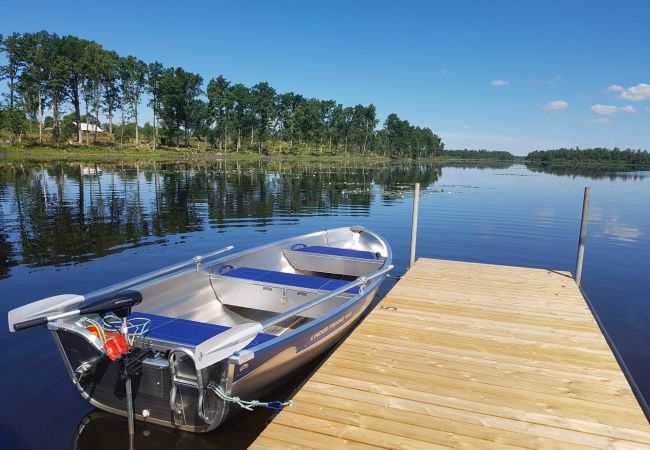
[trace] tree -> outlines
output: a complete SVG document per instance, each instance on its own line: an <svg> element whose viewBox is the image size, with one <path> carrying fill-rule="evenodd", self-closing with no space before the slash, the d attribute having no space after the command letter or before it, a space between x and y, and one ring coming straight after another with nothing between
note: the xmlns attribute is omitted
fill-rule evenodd
<svg viewBox="0 0 650 450"><path fill-rule="evenodd" d="M237 131L236 140L237 138L236 151L239 152L241 148L242 138L242 130L245 128L250 117L249 112L252 109L250 105L250 92L248 88L242 84L236 84L231 87L230 91L233 104L234 120Z"/></svg>
<svg viewBox="0 0 650 450"><path fill-rule="evenodd" d="M13 111L16 101L16 88L22 64L21 61L21 50L20 46L21 40L21 36L18 32L13 34L2 39L0 39L0 51L6 53L7 64L3 66L0 66L0 79L8 81L8 86L9 92L8 96L9 100L9 109Z"/></svg>
<svg viewBox="0 0 650 450"><path fill-rule="evenodd" d="M48 90L48 83L51 77L51 65L49 61L53 54L54 47L52 43L57 37L45 31L34 33L26 33L19 38L21 64L23 68L18 85L18 89L23 97L24 105L27 109L27 113L38 121L39 135L39 142L42 143L43 111L46 102Z"/></svg>
<svg viewBox="0 0 650 450"><path fill-rule="evenodd" d="M291 147L293 146L293 140L296 139L296 112L298 108L305 100L303 96L292 92L288 92L278 96L276 100L276 106L280 139L287 141L288 140Z"/></svg>
<svg viewBox="0 0 650 450"><path fill-rule="evenodd" d="M333 121L333 114L336 107L336 102L333 100L325 100L320 102L321 118L323 122L321 125L320 147L320 151L322 154L322 140L325 136L328 141L330 153L332 148Z"/></svg>
<svg viewBox="0 0 650 450"><path fill-rule="evenodd" d="M153 112L153 135L152 139L153 143L153 150L155 150L157 145L157 120L160 107L161 81L163 70L163 65L158 62L148 64L147 85L147 89L151 97L149 104Z"/></svg>
<svg viewBox="0 0 650 450"><path fill-rule="evenodd" d="M111 61L111 57L107 55L103 48L94 42L89 42L84 53L81 63L83 67L84 78L83 89L85 105L85 115L89 116L88 104L90 103L96 122L99 122L99 116L101 96L101 91L106 74L110 69ZM89 145L89 141L90 129L86 130L86 144ZM96 143L97 139L97 128L95 128L93 142Z"/></svg>
<svg viewBox="0 0 650 450"><path fill-rule="evenodd" d="M19 143L22 139L22 135L29 129L29 123L23 112L16 108L17 104L18 103L14 102L14 108L10 107L0 111L0 127L9 130L12 134L12 143Z"/></svg>
<svg viewBox="0 0 650 450"><path fill-rule="evenodd" d="M296 120L300 138L307 142L317 144L321 144L324 130L324 126L323 113L320 100L313 98L307 100L299 105L296 112Z"/></svg>
<svg viewBox="0 0 650 450"><path fill-rule="evenodd" d="M365 153L369 137L373 134L375 128L378 122L376 115L376 107L371 103L368 107L364 108L362 119L363 123L363 134L364 136L362 149L362 153Z"/></svg>
<svg viewBox="0 0 650 450"><path fill-rule="evenodd" d="M105 53L106 63L101 79L103 89L104 105L104 110L107 114L108 122L108 131L111 144L113 143L113 117L114 113L117 109L122 107L122 102L120 83L120 72L119 68L120 62L119 56L114 52Z"/></svg>
<svg viewBox="0 0 650 450"><path fill-rule="evenodd" d="M214 122L215 126L214 132L218 143L219 149L223 148L226 149L228 144L228 128L229 120L234 101L230 88L230 84L221 74L217 78L211 79L208 84L206 92L208 99L208 108L207 112L210 116L210 122Z"/></svg>
<svg viewBox="0 0 650 450"><path fill-rule="evenodd" d="M73 36L69 35L62 37L59 49L62 60L60 68L66 70L58 75L67 78L67 88L66 93L73 106L77 127L77 143L82 144L82 141L80 95L80 89L83 84L85 76L83 71L84 67L80 62L90 42Z"/></svg>
<svg viewBox="0 0 650 450"><path fill-rule="evenodd" d="M196 98L190 101L188 113L188 119L186 125L186 130L189 130L189 133L194 136L201 140L206 141L210 133L210 124L211 120L208 103ZM186 137L186 145L189 145L188 137Z"/></svg>
<svg viewBox="0 0 650 450"><path fill-rule="evenodd" d="M144 88L148 68L144 62L133 56L129 56L125 58L121 58L119 70L122 89L123 103L122 109L124 109L124 104L128 105L129 109L130 117L134 118L135 122L135 145L139 147L138 122L138 108Z"/></svg>
<svg viewBox="0 0 650 450"><path fill-rule="evenodd" d="M170 142L175 142L178 147L180 136L184 134L186 146L189 146L189 141L191 130L197 124L194 110L198 108L194 102L201 94L202 76L185 71L181 68L170 68L163 71L160 84L161 118L166 136Z"/></svg>
<svg viewBox="0 0 650 450"><path fill-rule="evenodd" d="M250 91L252 110L251 139L251 145L254 141L254 128L256 124L258 128L258 141L259 143L258 150L261 154L262 142L267 139L269 128L271 124L271 120L275 115L275 101L276 91L266 82L262 82L253 86Z"/></svg>
<svg viewBox="0 0 650 450"><path fill-rule="evenodd" d="M142 134L145 138L146 139L150 141L154 138L154 128L149 122L145 122L145 123L142 128Z"/></svg>
<svg viewBox="0 0 650 450"><path fill-rule="evenodd" d="M43 112L51 107L53 138L57 143L61 132L61 112L71 107L73 120L66 115L64 135L76 132L76 142L81 143L83 139L81 122L99 123L101 112L108 121L108 131L112 144L114 115L118 108L121 112L120 145L124 144L124 137L134 136L136 147L140 144L139 118L143 91L151 95L148 104L153 112L153 136L148 136L156 149L160 127L162 141L178 146L182 136L185 146L190 146L192 136L225 150L236 140L236 151L241 151L244 132L250 134L248 149L256 148L260 154L270 139L279 140L293 147L295 141L307 147L319 147L321 154L326 144L331 152L383 153L390 156L427 157L440 155L444 148L441 139L428 128L415 126L393 114L387 116L382 129L377 130L377 113L374 104L346 107L331 100L309 99L292 92L278 95L269 82L259 82L250 88L242 84L232 84L222 74L210 80L204 94L202 77L179 68L164 69L160 62L146 64L134 56L121 57L115 52L106 50L98 43L73 36L61 36L45 31L33 33L14 33L8 36L0 35L0 51L4 55L0 76L7 84L3 113L3 126L11 130L15 140L20 140L30 126L39 125L39 143L43 141ZM616 148L607 154L595 149L599 158L633 160L630 155ZM530 157L548 158L552 156L539 154ZM572 154L562 153L562 157L575 158ZM86 109L82 117L82 100ZM86 144L91 139L86 132Z"/></svg>
<svg viewBox="0 0 650 450"><path fill-rule="evenodd" d="M59 141L61 130L60 109L65 100L68 95L70 67L71 62L65 56L62 49L63 42L61 38L56 35L51 35L52 39L49 42L49 56L47 61L50 65L49 76L47 83L47 90L50 100L52 110L53 124L53 138L55 142Z"/></svg>

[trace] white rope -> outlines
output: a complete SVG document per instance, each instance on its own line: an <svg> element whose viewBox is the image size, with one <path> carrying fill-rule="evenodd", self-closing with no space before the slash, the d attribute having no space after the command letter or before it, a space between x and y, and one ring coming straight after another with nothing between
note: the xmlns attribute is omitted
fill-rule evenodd
<svg viewBox="0 0 650 450"><path fill-rule="evenodd" d="M92 367L101 359L101 355L93 358L80 364L75 370L73 380L73 384L78 384L81 380Z"/></svg>
<svg viewBox="0 0 650 450"><path fill-rule="evenodd" d="M252 412L254 408L261 406L269 409L280 410L286 406L292 406L293 402L292 400L285 402L276 401L268 402L261 402L257 400L243 400L237 397L228 396L220 387L213 383L209 383L207 387L208 389L224 401L237 404L242 408Z"/></svg>
<svg viewBox="0 0 650 450"><path fill-rule="evenodd" d="M151 321L150 319L141 317L127 319L127 329L128 341L131 346L134 344L136 337L145 335L150 331ZM104 316L100 325L104 331L120 331L122 324L121 318L112 313L111 313Z"/></svg>
<svg viewBox="0 0 650 450"><path fill-rule="evenodd" d="M106 338L105 335L104 328L101 324L96 321L85 316L80 319L81 324L88 324L93 326L97 331L99 339L103 342L106 342Z"/></svg>

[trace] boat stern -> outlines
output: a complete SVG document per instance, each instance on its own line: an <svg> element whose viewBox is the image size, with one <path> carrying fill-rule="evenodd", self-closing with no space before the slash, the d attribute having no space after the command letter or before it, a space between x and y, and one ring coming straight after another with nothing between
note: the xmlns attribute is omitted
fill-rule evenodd
<svg viewBox="0 0 650 450"><path fill-rule="evenodd" d="M227 363L221 362L197 371L191 356L192 350L182 347L174 347L143 339L137 346L148 352L132 381L135 419L193 432L207 432L219 426L231 412L228 404L207 389L207 379L227 392L229 387ZM119 361L111 361L104 350L102 341L89 330L74 323L57 321L50 323L49 328L71 379L83 397L96 407L107 412L126 416L127 407L126 386Z"/></svg>

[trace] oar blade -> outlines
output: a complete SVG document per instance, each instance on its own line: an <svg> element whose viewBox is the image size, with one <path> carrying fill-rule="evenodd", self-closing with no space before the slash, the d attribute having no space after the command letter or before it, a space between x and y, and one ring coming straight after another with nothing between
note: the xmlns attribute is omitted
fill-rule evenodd
<svg viewBox="0 0 650 450"><path fill-rule="evenodd" d="M75 310L80 305L84 302L84 296L73 294L64 294L46 298L11 310L8 314L8 324L11 332L17 331L13 328L15 324L28 321L33 319L47 316L51 316Z"/></svg>
<svg viewBox="0 0 650 450"><path fill-rule="evenodd" d="M247 346L263 329L261 323L246 323L241 325L234 327L207 340L198 345L195 350L194 357L196 368L200 370L218 362L228 357Z"/></svg>

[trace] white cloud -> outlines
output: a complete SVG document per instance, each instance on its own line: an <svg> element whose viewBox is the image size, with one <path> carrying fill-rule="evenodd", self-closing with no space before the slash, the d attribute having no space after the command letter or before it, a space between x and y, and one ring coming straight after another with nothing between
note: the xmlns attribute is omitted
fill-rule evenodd
<svg viewBox="0 0 650 450"><path fill-rule="evenodd" d="M543 109L549 111L564 110L568 109L569 105L566 101L560 100L556 100L546 103L543 107Z"/></svg>
<svg viewBox="0 0 650 450"><path fill-rule="evenodd" d="M618 107L613 105L609 105L595 104L590 108L594 113L602 115L610 115L623 112L627 113L631 113L636 112L636 109L630 105L627 105L623 107Z"/></svg>
<svg viewBox="0 0 650 450"><path fill-rule="evenodd" d="M467 124L463 124L465 125L462 125L462 129L471 129L471 126Z"/></svg>
<svg viewBox="0 0 650 450"><path fill-rule="evenodd" d="M624 99L630 101L639 101L650 100L650 84L644 83L640 83L635 86L628 87L628 88L621 91L619 98Z"/></svg>
<svg viewBox="0 0 650 450"><path fill-rule="evenodd" d="M621 86L616 84L613 84L607 87L606 91L613 92L621 92L625 89Z"/></svg>
<svg viewBox="0 0 650 450"><path fill-rule="evenodd" d="M504 87L508 85L509 85L510 82L507 80L496 79L491 81L491 85L494 87Z"/></svg>
<svg viewBox="0 0 650 450"><path fill-rule="evenodd" d="M599 117L597 118L593 118L586 120L586 123L596 125L605 125L609 124L609 118L605 117Z"/></svg>

